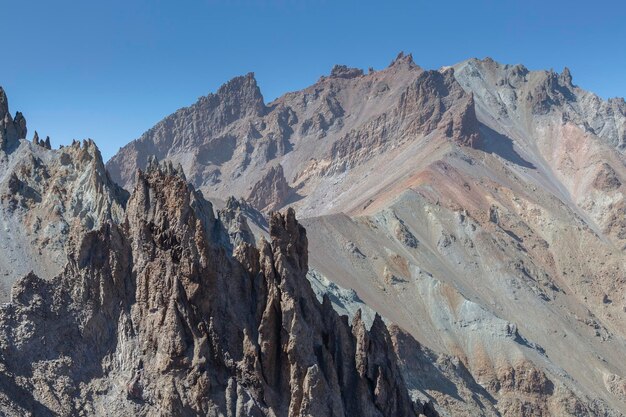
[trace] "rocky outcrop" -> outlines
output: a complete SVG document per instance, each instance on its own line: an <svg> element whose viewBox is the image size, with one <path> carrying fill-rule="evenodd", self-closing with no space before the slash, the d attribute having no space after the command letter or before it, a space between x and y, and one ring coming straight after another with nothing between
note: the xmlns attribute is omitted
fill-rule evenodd
<svg viewBox="0 0 626 417"><path fill-rule="evenodd" d="M41 140L36 130L35 132L32 141L33 145L38 145L43 147L46 149L51 150L51 143L50 138L48 135L45 140Z"/></svg>
<svg viewBox="0 0 626 417"><path fill-rule="evenodd" d="M600 167L598 171L596 176L593 181L593 186L599 190L607 192L614 191L620 188L622 184L619 178L617 173L610 165L605 162Z"/></svg>
<svg viewBox="0 0 626 417"><path fill-rule="evenodd" d="M258 182L254 184L248 196L247 200L252 206L261 211L269 211L276 210L284 206L293 195L295 191L290 187L284 175L282 166L280 165L270 167L262 178Z"/></svg>
<svg viewBox="0 0 626 417"><path fill-rule="evenodd" d="M269 224L270 240L261 239L256 247L245 241L223 247L227 225L215 217L211 205L178 174L163 166L152 166L148 172L139 172L123 223L108 222L81 238L62 274L48 282L31 273L15 284L11 302L0 307L1 354L0 359L0 410L11 415L33 410L38 415L64 415L73 414L110 415L355 416L413 416L419 413L436 414L411 401L394 356L387 328L378 316L369 331L358 316L351 325L333 310L328 299L318 302L306 278L308 263L306 231L296 222L294 210L273 214Z"/></svg>
<svg viewBox="0 0 626 417"><path fill-rule="evenodd" d="M5 151L5 152L13 150L17 146L19 139L25 138L27 133L26 120L20 112L16 112L15 117L12 117L9 111L8 99L3 88L0 86L0 152Z"/></svg>
<svg viewBox="0 0 626 417"><path fill-rule="evenodd" d="M330 77L339 78L345 78L349 79L358 77L363 75L363 70L356 68L350 68L344 65L335 65L331 71Z"/></svg>
<svg viewBox="0 0 626 417"><path fill-rule="evenodd" d="M454 77L454 70L448 68L442 72L436 71L424 71L414 84L410 85L400 99L398 114L401 119L409 119L409 130L415 134L421 132L428 134L439 128L443 130L448 137L453 138L459 142L470 145L478 138L478 126L474 109L473 97L465 93Z"/></svg>

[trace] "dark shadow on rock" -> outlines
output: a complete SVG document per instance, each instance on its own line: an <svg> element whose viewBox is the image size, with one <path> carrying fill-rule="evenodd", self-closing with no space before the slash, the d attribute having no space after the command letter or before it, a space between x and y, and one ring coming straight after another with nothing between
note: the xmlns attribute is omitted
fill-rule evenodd
<svg viewBox="0 0 626 417"><path fill-rule="evenodd" d="M536 166L522 157L514 148L512 139L500 133L481 123L479 123L479 127L481 135L481 139L478 144L477 148L485 152L495 154L506 160L519 166L531 169L536 169Z"/></svg>
<svg viewBox="0 0 626 417"><path fill-rule="evenodd" d="M290 205L303 199L305 196L302 195L296 192L292 192L286 200L286 201L284 204L284 206Z"/></svg>
<svg viewBox="0 0 626 417"><path fill-rule="evenodd" d="M296 187L292 189L290 193L286 198L284 203L283 206L286 206L292 204L301 200L306 197L298 192L298 191L304 188L305 183L301 183L296 186Z"/></svg>
<svg viewBox="0 0 626 417"><path fill-rule="evenodd" d="M51 417L55 415L52 410L41 403L34 397L33 393L26 389L17 385L14 381L12 381L5 375L0 374L0 391L9 397L12 402L14 402L17 407L20 407L33 413L33 415L45 417L49 416Z"/></svg>
<svg viewBox="0 0 626 417"><path fill-rule="evenodd" d="M486 389L476 382L473 376L461 361L454 361L450 358L443 358L438 359L436 354L423 346L409 334L401 330L395 325L389 330L395 334L397 345L396 353L400 362L402 371L408 389L416 389L428 397L431 401L436 402L435 398L428 391L436 391L447 395L461 402L465 401L459 393L457 385L450 378L450 374L459 381L463 381L465 385L472 393L472 399L484 410L487 404L495 405L497 401ZM442 370L447 368L448 376Z"/></svg>

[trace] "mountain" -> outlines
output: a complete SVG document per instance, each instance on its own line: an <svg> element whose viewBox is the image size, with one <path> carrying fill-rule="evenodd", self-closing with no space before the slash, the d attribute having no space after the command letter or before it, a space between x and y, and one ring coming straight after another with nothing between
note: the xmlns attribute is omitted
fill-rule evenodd
<svg viewBox="0 0 626 417"><path fill-rule="evenodd" d="M623 99L604 100L574 84L570 71L531 71L521 65L502 65L490 59L473 59L437 70L424 70L402 53L386 69L366 72L340 65L312 86L265 103L253 75L239 76L191 106L177 111L119 151L106 165L112 179L127 188L136 181L137 169L145 168L151 155L180 165L189 181L211 199L222 201L233 195L262 212L294 207L309 235L309 278L317 292L328 294L337 309L352 315L364 304L419 342L399 356L408 391L427 396L441 415L623 415L626 411L626 343L624 284L626 277L626 159L626 105ZM412 354L435 357L429 372L458 366L457 371L444 373L445 384L411 383ZM460 380L466 389L481 395L480 400L461 401Z"/></svg>
<svg viewBox="0 0 626 417"><path fill-rule="evenodd" d="M124 148L105 165L94 141L88 140L53 150L50 138L26 140L26 119L19 112L11 116L5 92L0 91L0 415L425 416L621 416L626 414L625 316L626 222L626 105L622 99L603 100L575 85L570 71L531 71L522 66L475 59L437 70L424 70L402 53L386 69L368 72L339 65L312 86L266 103L252 73L234 79L190 107L178 110Z"/></svg>
<svg viewBox="0 0 626 417"><path fill-rule="evenodd" d="M339 66L313 86L299 92L287 94L266 106L252 74L232 79L215 93L202 98L193 106L179 110L124 148L107 163L107 168L116 182L126 186L133 183L135 168L144 168L150 155L180 163L190 181L201 190L214 198L226 199L230 195L242 196L254 201L262 197L271 200L271 208L277 208L304 198L294 206L303 214L314 212L348 210L356 201L343 201L339 195L345 191L338 187L334 178L348 176L341 182L359 184L352 168L378 162L386 150L408 145L415 136L446 136L470 144L478 135L472 99L455 80L452 71L424 71L415 65L410 56L399 56L387 70L365 75L360 71ZM267 192L269 184L290 184Z"/></svg>

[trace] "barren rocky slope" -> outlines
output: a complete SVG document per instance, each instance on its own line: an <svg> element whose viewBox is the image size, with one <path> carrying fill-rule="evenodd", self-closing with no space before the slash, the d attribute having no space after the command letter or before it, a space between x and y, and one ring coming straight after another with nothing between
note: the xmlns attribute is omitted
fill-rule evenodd
<svg viewBox="0 0 626 417"><path fill-rule="evenodd" d="M86 233L68 254L68 261L61 273L50 281L31 273L14 284L10 303L0 306L0 413L7 415L96 415L327 416L437 416L429 404L411 400L396 359L390 333L378 315L368 330L358 315L350 323L333 311L328 297L318 302L306 278L308 253L305 230L297 223L293 210L271 216L269 226L270 242L261 238L255 247L251 234L231 232L246 231L245 218L228 211L215 214L211 206L170 164L154 165L139 174L122 223L107 221L99 229Z"/></svg>
<svg viewBox="0 0 626 417"><path fill-rule="evenodd" d="M455 67L456 78L474 98L481 136L474 149L443 143L446 150L434 159L432 153L411 152L406 164L416 169L346 215L333 214L304 221L311 233L312 265L335 282L355 290L366 303L400 325L432 349L460 357L477 380L497 399L499 412L508 415L603 415L611 410L623 412L626 400L624 386L624 287L626 260L624 253L624 160L617 129L594 133L573 121L586 115L606 118L606 125L624 126L623 112L602 112L603 106L587 107L584 101L592 95L573 86L566 70L560 77L550 72L527 72L513 88L508 82L521 68L487 61L470 60ZM538 389L508 383L510 376L531 372L551 382ZM553 97L547 110L539 110L531 95L544 90L549 98L570 90L566 104ZM517 96L515 103L505 97Z"/></svg>
<svg viewBox="0 0 626 417"><path fill-rule="evenodd" d="M131 184L136 167L144 167L150 153L180 164L191 181L210 196L224 200L230 193L247 200L262 210L296 207L309 231L313 282L337 283L344 291L323 283L332 295L352 290L356 296L343 304L364 303L414 336L425 347L462 365L493 408L455 409L449 395L455 388L425 390L440 412L455 415L620 415L626 412L626 356L625 299L626 240L625 159L626 106L621 98L605 101L575 85L570 72L531 71L522 66L474 59L436 71L424 71L402 54L386 69L367 73L339 65L312 86L265 104L252 75L237 78L192 106L178 111L123 149L106 165L120 184Z"/></svg>
<svg viewBox="0 0 626 417"><path fill-rule="evenodd" d="M424 71L403 53L386 69L368 72L339 65L312 86L265 104L252 74L229 81L220 90L173 114L124 149L107 164L110 176L93 141L52 150L49 139L26 141L26 120L19 112L12 118L4 90L0 92L0 298L0 308L0 415L177 415L350 416L357 415L618 416L626 414L626 294L625 105L622 99L603 100L577 87L567 69L560 74L474 59L435 71ZM289 207L297 209L306 232ZM215 212L205 195L221 207ZM111 178L123 184L133 195L117 186ZM285 214L262 215L282 208Z"/></svg>

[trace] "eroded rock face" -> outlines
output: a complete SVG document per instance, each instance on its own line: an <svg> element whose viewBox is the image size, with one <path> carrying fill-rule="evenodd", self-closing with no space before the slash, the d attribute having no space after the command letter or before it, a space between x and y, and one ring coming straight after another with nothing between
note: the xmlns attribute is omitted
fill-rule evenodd
<svg viewBox="0 0 626 417"><path fill-rule="evenodd" d="M31 410L38 415L62 415L75 414L116 415L343 416L411 416L425 411L419 402L412 403L396 362L387 328L378 316L368 331L358 316L350 326L346 318L337 316L328 299L318 302L305 276L308 270L307 240L305 229L296 222L294 210L271 215L269 242L262 238L257 247L241 240L230 248L219 243L235 225L226 225L214 215L211 205L180 176L165 167L153 167L147 172L139 172L123 223L107 222L81 239L62 274L48 282L31 273L16 283L11 302L0 307L0 325L2 349L0 360L0 411L16 415Z"/></svg>

